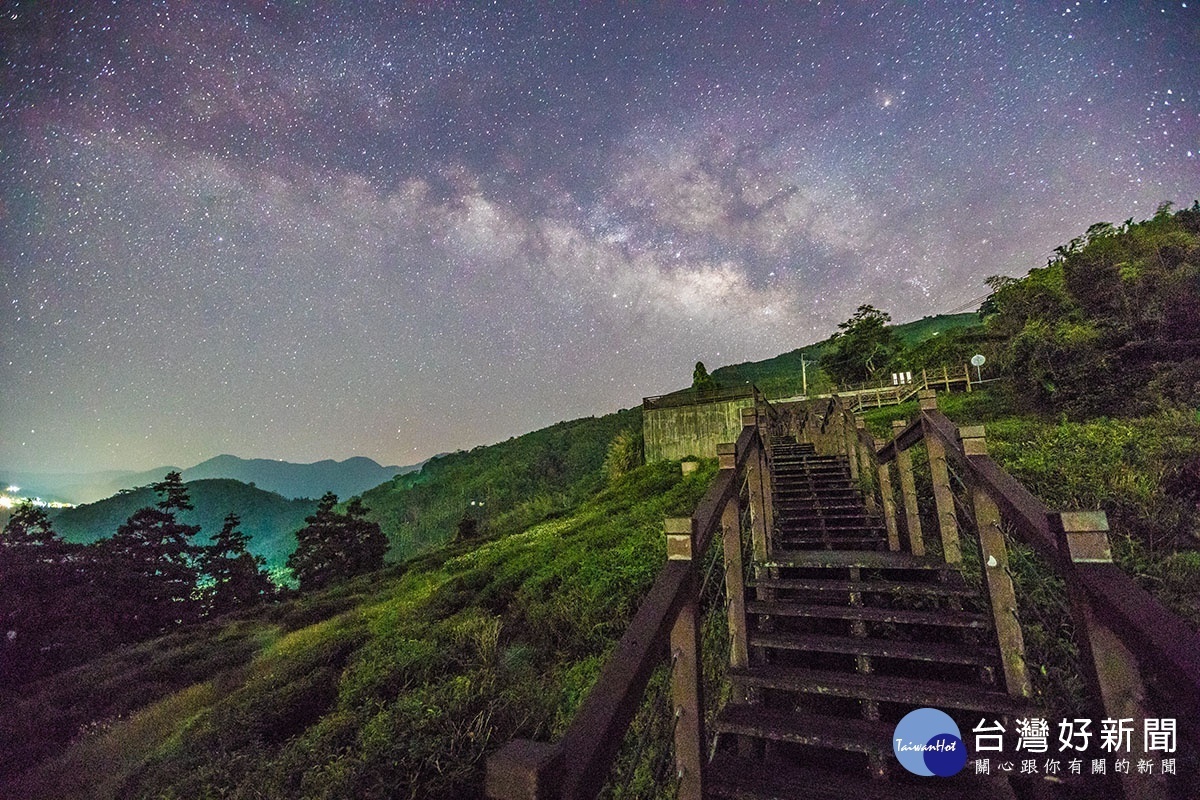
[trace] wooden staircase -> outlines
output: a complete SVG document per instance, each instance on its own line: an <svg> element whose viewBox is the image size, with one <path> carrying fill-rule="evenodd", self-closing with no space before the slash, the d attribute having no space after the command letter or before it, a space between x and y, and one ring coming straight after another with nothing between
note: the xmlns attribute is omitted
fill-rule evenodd
<svg viewBox="0 0 1200 800"><path fill-rule="evenodd" d="M555 742L514 739L488 758L485 789L491 800L595 800L599 797L764 800L923 798L1194 798L1194 773L1096 776L1022 775L1015 721L1049 714L1029 706L1033 693L1006 540L1019 540L1066 589L1068 621L1093 718L1175 718L1181 709L1200 708L1200 635L1114 564L1103 511L1052 511L989 457L983 426L957 426L937 409L936 395L925 390L915 420L893 423L891 439L878 442L842 398L774 406L756 393L736 441L717 445L718 473L690 516L664 519L667 559L567 728ZM1007 730L1002 749L983 749L998 770L977 776L972 762L950 779L909 774L891 752L896 723L916 708L936 708L954 718L970 754L980 719ZM1179 752L1185 766L1200 752L1200 730L1183 717ZM959 564L964 555L979 581L965 581Z"/></svg>
<svg viewBox="0 0 1200 800"><path fill-rule="evenodd" d="M750 664L729 671L735 694L716 719L717 745L708 772L707 796L751 800L777 798L1012 797L1008 782L996 776L973 777L966 768L950 783L911 775L900 767L891 750L896 722L915 707L935 707L954 717L967 744L979 719L1003 719L1027 709L996 683L1004 673L987 603L965 583L958 569L937 559L890 551L884 523L868 510L844 456L817 456L813 446L778 437L770 442L774 526L765 560L754 564L746 604Z"/></svg>

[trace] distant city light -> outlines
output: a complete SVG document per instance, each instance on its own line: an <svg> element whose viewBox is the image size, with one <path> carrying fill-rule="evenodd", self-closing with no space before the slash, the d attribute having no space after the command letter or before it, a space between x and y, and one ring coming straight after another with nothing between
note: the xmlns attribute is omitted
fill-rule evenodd
<svg viewBox="0 0 1200 800"><path fill-rule="evenodd" d="M12 493L16 493L20 491L20 487L15 485L9 485L5 491Z"/></svg>
<svg viewBox="0 0 1200 800"><path fill-rule="evenodd" d="M46 501L39 497L34 497L12 496L8 494L0 494L0 509L9 510L19 505L27 503L36 507L58 509L75 507L74 504L58 501ZM17 487L9 487L6 491L11 492Z"/></svg>

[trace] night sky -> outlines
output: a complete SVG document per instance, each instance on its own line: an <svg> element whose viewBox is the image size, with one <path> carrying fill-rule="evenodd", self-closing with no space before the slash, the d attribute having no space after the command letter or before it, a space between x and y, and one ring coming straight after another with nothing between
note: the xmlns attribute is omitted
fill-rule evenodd
<svg viewBox="0 0 1200 800"><path fill-rule="evenodd" d="M990 274L1021 275L1093 222L1148 218L1162 200L1188 206L1200 196L1200 2L782 3L769 9L625 4L510 4L275 2L171 2L0 3L0 279L0 466L47 471L189 465L219 453L303 461L365 455L386 463L412 464L437 452L495 442L564 419L613 411L689 383L696 359L715 366L776 355L824 337L866 301L902 320L977 306Z"/></svg>

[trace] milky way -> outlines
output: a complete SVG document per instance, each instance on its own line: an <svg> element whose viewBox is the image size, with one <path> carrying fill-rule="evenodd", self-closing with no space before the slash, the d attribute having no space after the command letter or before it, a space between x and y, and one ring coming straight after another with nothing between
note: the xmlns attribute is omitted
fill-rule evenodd
<svg viewBox="0 0 1200 800"><path fill-rule="evenodd" d="M1023 274L1093 222L1148 218L1162 200L1189 206L1200 194L1200 3L794 3L768 9L544 4L170 2L8 3L1 7L0 272L0 466L50 470L187 465L221 452L303 461L363 454L388 463L413 463L436 452L493 442L567 418L609 412L687 383L697 358L712 366L771 356L823 337L865 301L903 321L977 304L989 274Z"/></svg>

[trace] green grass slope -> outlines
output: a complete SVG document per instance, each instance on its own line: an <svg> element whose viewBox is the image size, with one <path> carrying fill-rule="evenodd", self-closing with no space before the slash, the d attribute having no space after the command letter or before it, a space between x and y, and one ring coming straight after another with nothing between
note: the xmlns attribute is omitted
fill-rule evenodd
<svg viewBox="0 0 1200 800"><path fill-rule="evenodd" d="M370 519L377 521L392 543L391 559L403 559L454 539L461 520L468 516L477 523L479 534L492 536L510 533L564 512L601 487L601 468L610 443L619 431L629 431L640 440L642 423L639 407L607 415L564 422L496 444L434 457L418 472L401 475L361 495Z"/></svg>
<svg viewBox="0 0 1200 800"><path fill-rule="evenodd" d="M1082 421L1018 411L1004 393L996 390L940 397L940 409L957 424L985 424L991 457L1055 511L1103 509L1108 515L1114 556L1120 565L1163 601L1200 627L1200 412L1166 409L1150 415L1118 419L1100 417ZM918 412L915 402L866 413L865 419L876 438L890 438L892 419L913 419Z"/></svg>
<svg viewBox="0 0 1200 800"><path fill-rule="evenodd" d="M514 736L546 738L561 733L665 560L662 518L690 513L715 474L715 464L682 478L677 462L643 466L553 519L490 542L457 544L326 592L298 598L235 621L217 622L115 653L35 686L31 695L5 698L2 739L19 744L0 765L0 797L205 798L480 797L485 754Z"/></svg>

